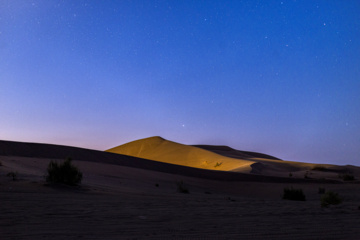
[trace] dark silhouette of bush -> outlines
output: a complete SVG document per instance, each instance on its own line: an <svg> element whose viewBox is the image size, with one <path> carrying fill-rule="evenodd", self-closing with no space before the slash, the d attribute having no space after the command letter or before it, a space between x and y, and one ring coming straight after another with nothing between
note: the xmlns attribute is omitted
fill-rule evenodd
<svg viewBox="0 0 360 240"><path fill-rule="evenodd" d="M214 166L215 168L221 166L222 164L222 162L219 163L218 161Z"/></svg>
<svg viewBox="0 0 360 240"><path fill-rule="evenodd" d="M340 178L344 180L342 181L351 181L355 180L355 177L352 175L347 173L345 174L339 175Z"/></svg>
<svg viewBox="0 0 360 240"><path fill-rule="evenodd" d="M326 171L327 170L325 166L319 165L317 165L313 167L312 170L317 171Z"/></svg>
<svg viewBox="0 0 360 240"><path fill-rule="evenodd" d="M67 158L63 163L59 164L57 162L53 161L50 162L47 169L48 174L46 177L46 181L52 183L62 183L68 185L77 185L81 183L82 178L82 174L71 162L71 158Z"/></svg>
<svg viewBox="0 0 360 240"><path fill-rule="evenodd" d="M177 189L179 193L183 193L188 194L189 192L189 190L184 186L183 181L181 181L177 183Z"/></svg>
<svg viewBox="0 0 360 240"><path fill-rule="evenodd" d="M341 203L342 203L342 199L338 194L338 193L330 191L327 191L326 193L322 195L321 200L321 207L328 207L330 205L337 205Z"/></svg>
<svg viewBox="0 0 360 240"><path fill-rule="evenodd" d="M13 181L17 181L18 180L17 176L17 172L9 172L9 174L8 172L6 176L9 177L11 177Z"/></svg>
<svg viewBox="0 0 360 240"><path fill-rule="evenodd" d="M306 199L305 194L304 194L302 189L295 189L291 187L292 188L284 188L283 199L289 200L302 201L306 201Z"/></svg>

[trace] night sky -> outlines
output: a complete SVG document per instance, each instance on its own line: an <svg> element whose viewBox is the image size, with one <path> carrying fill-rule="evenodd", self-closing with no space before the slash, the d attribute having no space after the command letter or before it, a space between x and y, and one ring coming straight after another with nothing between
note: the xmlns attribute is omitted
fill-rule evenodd
<svg viewBox="0 0 360 240"><path fill-rule="evenodd" d="M227 145L237 149L263 152L283 159L306 162L360 165L360 1L356 0L240 1L124 1L102 1L0 0L0 139L5 140L59 144L103 150L131 141L152 136L161 136L170 140L186 144L206 144Z"/></svg>

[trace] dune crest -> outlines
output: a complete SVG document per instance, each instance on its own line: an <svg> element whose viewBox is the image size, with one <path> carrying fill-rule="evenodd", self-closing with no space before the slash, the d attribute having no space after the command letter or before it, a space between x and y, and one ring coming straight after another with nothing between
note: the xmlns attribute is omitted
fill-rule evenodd
<svg viewBox="0 0 360 240"><path fill-rule="evenodd" d="M252 170L251 165L256 162L243 159L236 159L227 157L196 147L173 142L157 136L138 140L106 150L108 152L127 155L162 162L191 167L213 170L230 171L235 170L239 172L249 172Z"/></svg>

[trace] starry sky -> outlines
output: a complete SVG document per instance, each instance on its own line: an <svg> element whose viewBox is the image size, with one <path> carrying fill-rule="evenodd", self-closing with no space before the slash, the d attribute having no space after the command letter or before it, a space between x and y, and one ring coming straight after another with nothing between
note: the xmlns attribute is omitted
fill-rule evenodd
<svg viewBox="0 0 360 240"><path fill-rule="evenodd" d="M227 145L237 149L263 152L283 159L305 162L360 165L360 0L305 0L191 1L155 1L47 0L0 0L0 139L5 140L59 144L103 150L131 141L152 136L161 136L170 140L186 144L204 144Z"/></svg>

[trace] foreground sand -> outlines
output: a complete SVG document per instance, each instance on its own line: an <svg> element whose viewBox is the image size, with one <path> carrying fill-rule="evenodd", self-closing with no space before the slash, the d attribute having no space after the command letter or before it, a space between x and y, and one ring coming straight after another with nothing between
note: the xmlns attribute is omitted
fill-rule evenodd
<svg viewBox="0 0 360 240"><path fill-rule="evenodd" d="M47 165L51 159L47 158L4 156L0 156L1 163L0 170L0 239L360 239L360 187L359 183L346 184L342 183L337 184L316 182L277 182L222 181L192 177L106 163L93 161L73 161L84 174L82 186L74 188L61 186L53 187L44 185L44 177ZM337 192L345 199L342 204L321 209L318 191L319 186ZM303 188L308 201L301 202L282 200L283 187ZM176 184L182 180L191 193L187 194L178 193ZM17 172L19 180L14 182L5 174L12 171Z"/></svg>

